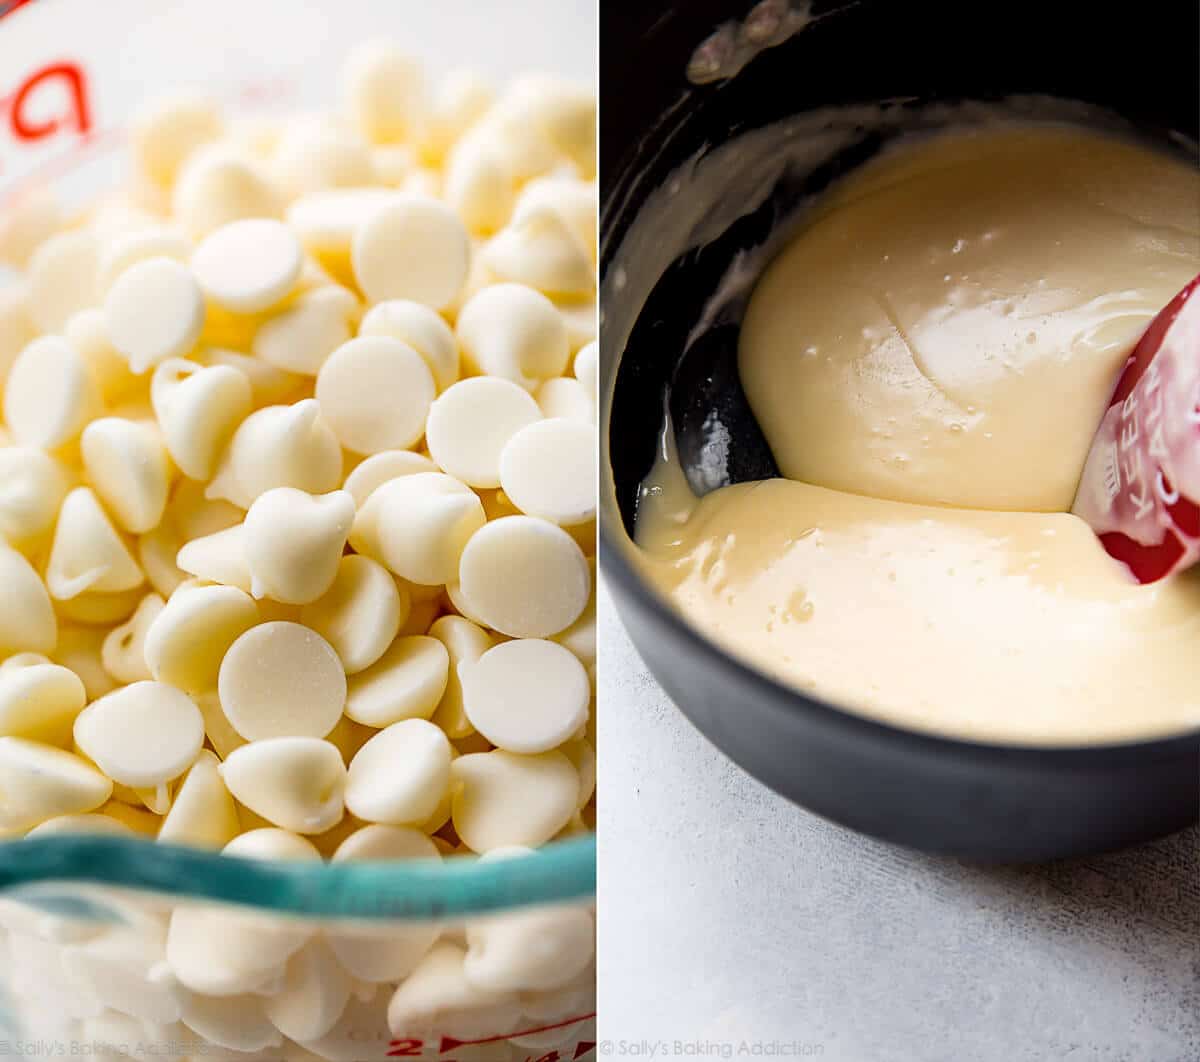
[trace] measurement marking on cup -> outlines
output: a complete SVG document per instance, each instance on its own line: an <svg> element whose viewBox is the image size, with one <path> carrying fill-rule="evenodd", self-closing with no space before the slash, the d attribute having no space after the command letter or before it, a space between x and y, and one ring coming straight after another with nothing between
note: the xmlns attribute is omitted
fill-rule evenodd
<svg viewBox="0 0 1200 1062"><path fill-rule="evenodd" d="M63 133L73 133L85 145L92 139L94 132L89 77L82 64L74 60L65 59L52 62L33 71L23 77L14 89L0 96L0 114L4 117L3 128L15 145L27 147ZM46 98L59 103L52 114L38 113L39 104L44 110Z"/></svg>
<svg viewBox="0 0 1200 1062"><path fill-rule="evenodd" d="M465 1040L443 1035L437 1053L442 1054L462 1046L474 1046L502 1041L567 1027L596 1017L597 1012L593 1012L548 1025L477 1039ZM390 1041L388 1057L420 1057L426 1042L419 1038L400 1038ZM575 1047L572 1059L580 1058L595 1046L595 1042L581 1041ZM560 1058L566 1059L556 1050L535 1059L531 1058L530 1062L559 1062Z"/></svg>
<svg viewBox="0 0 1200 1062"><path fill-rule="evenodd" d="M97 128L93 120L87 73L78 63L67 62L40 69L27 77L16 90L6 93L0 92L0 137L7 132L13 141L35 142L61 132L74 132L77 138L65 151L42 160L34 167L16 175L0 192L0 209L18 200L33 188L51 184L98 157L113 151L122 146L127 134L123 127ZM34 87L47 81L65 78L77 108L69 121L60 118L34 127L14 113L15 102L27 98ZM250 82L240 88L238 98L248 106L271 105L294 95L294 86L281 78ZM4 173L5 159L0 155L0 175ZM0 0L0 18L4 15L4 0Z"/></svg>
<svg viewBox="0 0 1200 1062"><path fill-rule="evenodd" d="M0 19L13 13L18 9L33 1L31 0L0 0Z"/></svg>

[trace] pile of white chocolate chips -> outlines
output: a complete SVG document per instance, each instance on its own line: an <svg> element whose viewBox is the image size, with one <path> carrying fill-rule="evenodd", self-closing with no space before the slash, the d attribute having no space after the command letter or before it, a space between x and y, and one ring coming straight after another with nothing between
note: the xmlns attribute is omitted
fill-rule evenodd
<svg viewBox="0 0 1200 1062"><path fill-rule="evenodd" d="M0 213L0 255L22 278L0 290L3 433L0 463L0 838L79 832L133 833L258 859L398 860L473 853L507 857L594 826L595 267L596 263L595 98L549 77L519 78L498 96L472 73L452 73L427 91L418 68L394 48L372 44L350 58L339 112L240 121L199 97L155 102L131 126L128 186L72 216L39 190ZM460 997L503 1009L511 993L551 989L576 977L591 960L590 915L551 969L505 967L503 951L415 928L407 936L327 934L315 953L305 933L219 932L213 911L179 907L161 944L173 978L213 1013L253 992L260 1024L231 1013L217 1042L242 1051L325 1036L358 985L417 981L416 995L452 981ZM340 1002L287 999L285 983L341 983ZM222 1024L194 1003L192 1027L206 1036Z"/></svg>

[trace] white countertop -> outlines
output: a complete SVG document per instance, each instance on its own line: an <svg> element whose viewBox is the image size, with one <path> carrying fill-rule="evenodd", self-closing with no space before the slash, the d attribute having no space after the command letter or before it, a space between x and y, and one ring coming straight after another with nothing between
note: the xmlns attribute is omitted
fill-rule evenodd
<svg viewBox="0 0 1200 1062"><path fill-rule="evenodd" d="M779 798L723 757L670 703L637 656L602 586L600 602L600 855L599 1014L605 1058L818 1058L825 1062L1038 1062L1061 1058L1102 1062L1195 1062L1200 1059L1200 830L1116 855L1036 868L981 868L891 847L832 825Z"/></svg>

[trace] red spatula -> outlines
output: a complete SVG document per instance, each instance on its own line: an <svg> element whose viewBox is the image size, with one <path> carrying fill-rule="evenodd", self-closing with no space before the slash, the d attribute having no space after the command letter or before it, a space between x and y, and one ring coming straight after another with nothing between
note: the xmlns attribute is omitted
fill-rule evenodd
<svg viewBox="0 0 1200 1062"><path fill-rule="evenodd" d="M1130 355L1088 456L1072 511L1091 525L1109 555L1124 563L1139 583L1154 582L1200 561L1200 279L1198 275L1156 316Z"/></svg>

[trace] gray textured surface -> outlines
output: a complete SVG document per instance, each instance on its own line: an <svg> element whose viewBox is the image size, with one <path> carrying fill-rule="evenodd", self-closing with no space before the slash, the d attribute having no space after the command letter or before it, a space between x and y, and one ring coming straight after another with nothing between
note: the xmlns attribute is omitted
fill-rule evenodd
<svg viewBox="0 0 1200 1062"><path fill-rule="evenodd" d="M1060 1058L1109 1062L1197 1062L1200 1058L1200 834L1196 830L1121 854L1037 868L981 868L901 850L848 832L793 807L733 766L688 724L647 673L603 593L599 633L601 722L600 1029L611 1057L754 1057L817 1058L827 1062L1036 1062Z"/></svg>

